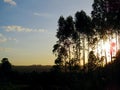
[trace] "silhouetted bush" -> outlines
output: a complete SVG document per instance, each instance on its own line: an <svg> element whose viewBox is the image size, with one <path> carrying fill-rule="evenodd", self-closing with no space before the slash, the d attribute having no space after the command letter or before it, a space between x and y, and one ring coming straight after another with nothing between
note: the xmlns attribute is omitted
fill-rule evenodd
<svg viewBox="0 0 120 90"><path fill-rule="evenodd" d="M12 70L12 66L10 62L9 63L8 58L4 58L0 61L2 62L1 65L1 71L5 73L11 72Z"/></svg>

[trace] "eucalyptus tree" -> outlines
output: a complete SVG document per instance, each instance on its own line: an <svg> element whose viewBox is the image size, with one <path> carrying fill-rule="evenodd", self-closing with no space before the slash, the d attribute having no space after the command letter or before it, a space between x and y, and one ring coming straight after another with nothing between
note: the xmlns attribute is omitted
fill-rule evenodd
<svg viewBox="0 0 120 90"><path fill-rule="evenodd" d="M92 20L94 27L94 28L96 31L97 37L96 35L97 39L97 51L98 49L98 42L101 41L101 45L99 46L101 46L101 50L102 50L103 43L104 43L107 38L107 33L110 29L109 30L109 26L107 22L107 16L106 18L107 15L105 5L105 0L94 0L94 2L92 6L93 6L92 16ZM105 55L106 65L107 63L107 59ZM103 52L101 51L101 56ZM105 49L104 52L105 53L106 53Z"/></svg>
<svg viewBox="0 0 120 90"><path fill-rule="evenodd" d="M79 37L79 41L78 39L79 43L78 41L79 47L79 49L78 53L80 53L81 45L81 41L83 45L82 44L83 48L82 46L83 50L83 65L85 65L85 47L86 49L85 44L85 38L87 38L87 41L89 44L90 38L93 34L92 23L91 18L87 15L86 14L83 10L81 11L76 13L75 16L75 22L76 32L77 30ZM89 49L89 45L88 43L88 47Z"/></svg>
<svg viewBox="0 0 120 90"><path fill-rule="evenodd" d="M68 67L69 71L72 71L72 69L76 64L76 59L74 57L75 54L72 53L75 53L73 49L75 43L73 37L74 39L75 29L74 22L72 16L68 16L66 19L65 32L66 36L65 34L66 37L64 45L65 45L68 51Z"/></svg>
<svg viewBox="0 0 120 90"><path fill-rule="evenodd" d="M85 36L84 39L86 38L88 44L87 49L88 47L88 52L89 54L89 50L91 41L92 40L94 35L95 35L95 31L94 31L91 17L89 16L84 12L85 14L84 13L83 23L84 21L84 26L82 28L82 32L84 35ZM84 47L85 47L85 46L84 45Z"/></svg>
<svg viewBox="0 0 120 90"><path fill-rule="evenodd" d="M92 6L93 7L93 11L91 12L92 16L92 22L94 26L94 27L100 36L100 38L103 38L106 33L106 29L103 28L106 28L106 15L104 7L104 0L94 0L94 2ZM104 32L104 33L103 34L103 32Z"/></svg>
<svg viewBox="0 0 120 90"><path fill-rule="evenodd" d="M74 22L72 17L70 16L65 19L63 18L65 17L61 16L58 21L58 28L56 38L57 36L58 40L56 44L55 44L53 48L54 48L53 51L53 52L57 52L57 59L54 61L57 61L56 65L57 64L60 65L61 62L58 63L59 62L58 61L62 61L62 65L65 65L65 71L67 71L67 66L71 65L70 64L71 56L71 52L72 38L73 35L72 35L74 31Z"/></svg>
<svg viewBox="0 0 120 90"><path fill-rule="evenodd" d="M59 42L61 42L66 38L64 34L65 34L65 20L63 16L60 16L59 20L58 21L58 27L56 37L57 37Z"/></svg>
<svg viewBox="0 0 120 90"><path fill-rule="evenodd" d="M64 46L57 44L54 45L53 54L54 52L56 56L57 54L57 58L55 59L55 63L57 67L58 69L59 67L59 71L61 71L65 70L65 73L67 71L66 60L68 56L66 48Z"/></svg>
<svg viewBox="0 0 120 90"><path fill-rule="evenodd" d="M68 16L66 20L65 30L66 42L65 43L68 49L69 57L69 63L71 59L71 49L70 51L71 47L71 46L73 43L72 37L75 30L74 29L74 22L72 16Z"/></svg>
<svg viewBox="0 0 120 90"><path fill-rule="evenodd" d="M80 43L79 42L80 38L79 40L79 33L75 30L72 35L72 39L74 44L73 45L73 56L75 57L73 57L76 62L74 62L78 65L80 65L80 60L79 51L79 47Z"/></svg>
<svg viewBox="0 0 120 90"><path fill-rule="evenodd" d="M106 7L107 9L106 14L107 12L107 17L106 15L107 19L107 22L110 27L111 30L114 34L115 32L116 38L115 36L116 40L116 45L119 45L118 44L118 40L117 40L120 33L120 0L111 0L107 1L107 2L109 6L110 7ZM116 46L116 50L118 50L117 46ZM111 58L111 60L112 60L112 59Z"/></svg>
<svg viewBox="0 0 120 90"><path fill-rule="evenodd" d="M67 52L66 48L65 48L63 43L66 38L65 33L65 20L63 16L61 16L58 21L58 27L56 36L58 39L58 40L54 46L53 47L53 52L57 58L55 61L55 64L60 67L65 67L64 70L65 68L65 72L66 70L66 59L68 55L67 54L66 56Z"/></svg>
<svg viewBox="0 0 120 90"><path fill-rule="evenodd" d="M120 6L120 1L114 0L94 0L94 2L92 6L93 6L92 16L92 20L94 24L95 30L98 32L99 38L100 39L104 40L102 41L104 42L106 38L109 38L109 42L111 42L112 37L113 33L116 33L116 35L118 34L120 27L120 11L119 4ZM112 59L112 52L111 54L111 61ZM117 37L116 39L116 44L117 42ZM106 64L107 62L107 57L106 59ZM117 48L116 49L117 51Z"/></svg>
<svg viewBox="0 0 120 90"><path fill-rule="evenodd" d="M81 49L81 38L82 28L81 28L83 23L82 22L83 17L82 16L82 12L84 15L84 12L82 11L80 12L76 12L75 17L75 27L78 34L78 38L76 44L76 49L78 56L77 54L78 57L77 58L80 62Z"/></svg>

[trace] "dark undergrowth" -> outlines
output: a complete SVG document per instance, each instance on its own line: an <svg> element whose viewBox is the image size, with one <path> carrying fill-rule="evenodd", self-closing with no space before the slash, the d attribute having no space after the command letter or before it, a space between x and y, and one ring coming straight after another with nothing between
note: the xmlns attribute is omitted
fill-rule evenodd
<svg viewBox="0 0 120 90"><path fill-rule="evenodd" d="M24 73L15 71L7 72L0 72L0 90L120 90L120 70L120 66L119 61L114 61L114 62L108 65L107 65L103 68L97 68L96 70L88 72L81 71L77 72L66 72L68 73L60 72L43 72L37 73L39 72L35 72L27 73L29 72Z"/></svg>

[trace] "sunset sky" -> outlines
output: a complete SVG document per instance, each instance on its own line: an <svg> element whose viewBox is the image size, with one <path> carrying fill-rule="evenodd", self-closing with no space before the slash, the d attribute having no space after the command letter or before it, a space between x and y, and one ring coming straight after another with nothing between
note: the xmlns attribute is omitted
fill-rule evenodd
<svg viewBox="0 0 120 90"><path fill-rule="evenodd" d="M92 6L93 0L0 0L0 60L5 57L7 57L12 64L15 65L34 65L38 64L45 65L50 65L54 64L55 57L52 52L53 46L57 40L55 36L56 35L57 23L58 20L61 15L64 15L62 16L66 17L70 15L74 16L74 14L78 11L82 10L86 11L87 14L90 15L92 8Z"/></svg>

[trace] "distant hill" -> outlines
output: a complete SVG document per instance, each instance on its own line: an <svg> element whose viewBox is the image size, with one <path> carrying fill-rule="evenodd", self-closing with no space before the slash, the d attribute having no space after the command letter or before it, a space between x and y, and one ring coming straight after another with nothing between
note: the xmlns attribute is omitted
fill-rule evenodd
<svg viewBox="0 0 120 90"><path fill-rule="evenodd" d="M15 71L22 72L28 72L28 73L36 71L34 72L49 72L52 67L53 66L47 65L43 66L45 65L32 65L30 66L14 66L11 68Z"/></svg>

